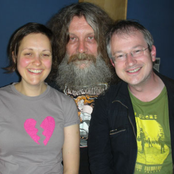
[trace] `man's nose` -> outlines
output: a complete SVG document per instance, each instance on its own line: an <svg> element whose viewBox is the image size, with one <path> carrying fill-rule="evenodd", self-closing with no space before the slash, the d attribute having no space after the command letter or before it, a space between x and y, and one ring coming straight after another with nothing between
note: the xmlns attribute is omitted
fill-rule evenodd
<svg viewBox="0 0 174 174"><path fill-rule="evenodd" d="M80 40L79 43L78 48L78 52L81 53L86 53L87 50L85 41L84 40Z"/></svg>
<svg viewBox="0 0 174 174"><path fill-rule="evenodd" d="M125 56L127 56L126 59L126 63L130 66L136 63L136 57L135 59L131 53L130 53Z"/></svg>

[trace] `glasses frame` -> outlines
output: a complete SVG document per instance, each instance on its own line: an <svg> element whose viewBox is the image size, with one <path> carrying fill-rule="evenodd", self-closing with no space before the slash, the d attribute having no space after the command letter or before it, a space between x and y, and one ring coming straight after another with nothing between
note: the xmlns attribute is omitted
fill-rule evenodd
<svg viewBox="0 0 174 174"><path fill-rule="evenodd" d="M126 61L127 57L128 54L132 54L130 55L134 58L137 58L143 55L144 55L144 51L145 51L150 47L145 47L147 48L143 48L139 50L140 52L141 53L136 55L136 53L135 53L137 50L132 51L128 53L125 53L123 51L123 58L117 59L116 56L114 56L111 58L115 61L113 62L122 62Z"/></svg>

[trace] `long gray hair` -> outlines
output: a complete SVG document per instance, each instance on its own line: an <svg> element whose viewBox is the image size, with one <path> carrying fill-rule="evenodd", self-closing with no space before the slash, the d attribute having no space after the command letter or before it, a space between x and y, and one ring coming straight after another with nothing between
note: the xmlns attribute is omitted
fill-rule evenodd
<svg viewBox="0 0 174 174"><path fill-rule="evenodd" d="M66 46L69 40L68 28L71 21L74 16L78 16L79 17L84 16L89 25L93 28L95 36L95 38L98 44L98 52L101 56L108 66L110 66L109 60L106 49L106 41L105 37L108 30L108 28L113 22L113 21L108 15L108 14L99 7L91 3L85 2L81 3L72 4L63 8L56 14L52 17L48 23L48 27L52 30L56 38L56 39L58 46L57 50L58 64L60 64L60 63L65 56L66 52Z"/></svg>

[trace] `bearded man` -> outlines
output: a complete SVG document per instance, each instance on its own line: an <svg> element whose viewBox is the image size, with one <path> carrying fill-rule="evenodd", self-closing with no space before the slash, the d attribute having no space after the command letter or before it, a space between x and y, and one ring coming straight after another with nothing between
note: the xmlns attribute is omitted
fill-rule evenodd
<svg viewBox="0 0 174 174"><path fill-rule="evenodd" d="M90 3L76 3L63 8L55 15L52 18L49 22L48 25L51 29L55 35L57 42L59 46L57 50L57 56L58 70L56 79L56 83L49 83L54 87L73 97L77 105L79 112L79 117L81 121L80 128L81 141L80 142L80 155L81 153L80 162L80 174L90 174L89 165L87 152L87 148L88 130L95 99L108 88L109 84L116 81L114 70L111 65L108 57L105 45L105 36L107 32L108 28L113 22L111 18L102 9L95 5Z"/></svg>

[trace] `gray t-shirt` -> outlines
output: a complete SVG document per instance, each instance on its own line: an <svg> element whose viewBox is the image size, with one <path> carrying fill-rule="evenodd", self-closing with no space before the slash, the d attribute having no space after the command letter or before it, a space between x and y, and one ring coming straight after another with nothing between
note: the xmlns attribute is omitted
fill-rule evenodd
<svg viewBox="0 0 174 174"><path fill-rule="evenodd" d="M0 174L63 174L62 157L62 148L64 140L64 127L79 123L77 108L74 101L69 97L48 86L46 91L39 96L33 97L29 97L22 94L15 89L14 84L0 89Z"/></svg>

